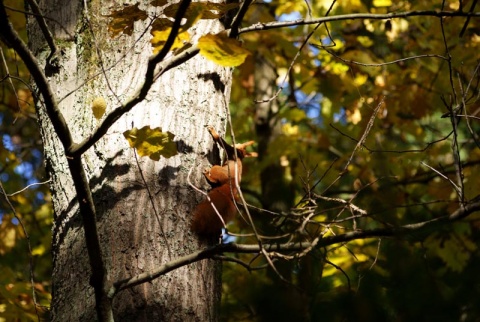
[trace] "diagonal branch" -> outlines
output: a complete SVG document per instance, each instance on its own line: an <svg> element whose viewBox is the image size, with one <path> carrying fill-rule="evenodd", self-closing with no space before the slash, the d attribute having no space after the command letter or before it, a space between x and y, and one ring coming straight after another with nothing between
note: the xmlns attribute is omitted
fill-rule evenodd
<svg viewBox="0 0 480 322"><path fill-rule="evenodd" d="M14 49L22 59L36 83L43 97L47 113L58 136L63 146L67 150L73 144L73 140L64 117L58 107L58 104L48 81L45 75L41 69L37 60L19 36L12 26L8 18L3 1L0 1L0 38L4 41L6 45Z"/></svg>
<svg viewBox="0 0 480 322"><path fill-rule="evenodd" d="M231 30L230 35L231 38L236 38L238 35L239 28L242 21L253 0L246 0L244 1L243 1L240 8L231 25L230 30Z"/></svg>
<svg viewBox="0 0 480 322"><path fill-rule="evenodd" d="M73 146L67 151L67 156L73 157L81 155L97 142L119 118L129 111L139 103L144 100L156 79L158 78L158 74L162 74L166 71L164 69L155 75L155 71L160 63L161 63L170 50L177 36L181 26L181 22L192 0L183 0L180 5L176 14L175 19L168 38L165 44L160 52L154 56L150 58L145 76L145 80L142 86L137 91L129 101L110 112L92 134L80 143ZM187 60L195 55L199 50L195 51L189 51L182 56ZM181 63L179 61L175 66Z"/></svg>
<svg viewBox="0 0 480 322"><path fill-rule="evenodd" d="M54 55L58 53L58 48L55 43L53 36L48 27L45 19L41 12L36 0L26 0L30 7L44 36L46 40L51 52L47 58L47 63L52 64L52 59Z"/></svg>

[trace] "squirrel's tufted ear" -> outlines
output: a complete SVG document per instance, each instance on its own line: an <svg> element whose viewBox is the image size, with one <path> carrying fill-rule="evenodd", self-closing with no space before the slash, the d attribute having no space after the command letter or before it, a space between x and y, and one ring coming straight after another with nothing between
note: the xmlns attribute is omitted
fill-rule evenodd
<svg viewBox="0 0 480 322"><path fill-rule="evenodd" d="M241 159L245 157L256 157L259 155L255 152L247 152L246 149L249 146L253 145L256 141L249 141L244 143L236 144L234 147L226 142L215 130L212 126L207 126L207 129L210 133L214 141L218 143L225 151L227 155L227 160L235 160L235 148L237 152L237 156Z"/></svg>

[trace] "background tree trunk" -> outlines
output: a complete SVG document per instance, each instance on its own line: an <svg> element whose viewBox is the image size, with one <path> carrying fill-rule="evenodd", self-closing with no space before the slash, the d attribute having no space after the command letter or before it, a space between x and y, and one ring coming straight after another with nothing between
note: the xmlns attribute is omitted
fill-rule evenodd
<svg viewBox="0 0 480 322"><path fill-rule="evenodd" d="M144 101L117 121L102 139L84 154L83 159L97 211L100 240L110 281L127 278L152 269L168 261L192 252L202 246L189 227L193 208L202 197L187 184L188 171L193 167L191 181L198 186L202 186L201 171L207 164L205 155L212 148L212 142L204 126L208 124L221 128L225 119L231 81L231 70L220 67L198 56L166 73L155 83ZM148 57L152 54L149 32L145 33L150 20L135 22L133 36L122 35L112 40L107 32L108 15L115 9L121 9L123 1L88 1L89 8L83 8L84 1L51 0L39 3L46 17L54 18L47 21L62 52L59 58L59 70L46 70L54 92L61 101L60 108L72 132L75 142L79 142L90 134L98 123L91 112L91 103L95 97L103 97L107 102L107 112L126 101L143 83ZM74 188L63 149L40 101L37 110L44 144L47 170L52 180L51 186L55 215L53 238L54 271L53 280L52 321L93 321L95 317L93 288L89 285L90 269L81 218ZM122 321L216 321L220 296L220 265L209 259L178 269L157 280L120 292L113 302L115 318ZM175 133L179 155L155 162L145 157L138 157L138 165L135 155L122 134L133 126L140 128L147 125ZM29 28L30 46L43 66L49 51L35 21L30 17ZM223 27L218 20L203 20L195 26L193 39L206 32L218 32ZM141 1L140 7L148 5L149 1Z"/></svg>
<svg viewBox="0 0 480 322"><path fill-rule="evenodd" d="M259 162L268 155L278 157L269 163L262 171L260 175L261 180L263 208L278 212L287 211L293 206L294 191L291 184L286 177L287 166L281 164L281 160L282 152L271 148L273 142L279 138L282 134L281 121L278 116L280 107L277 99L272 99L275 95L278 87L276 83L278 76L273 64L259 54L257 54L255 62L255 96L257 101L265 101L256 104L255 115L255 127L258 140L258 144Z"/></svg>

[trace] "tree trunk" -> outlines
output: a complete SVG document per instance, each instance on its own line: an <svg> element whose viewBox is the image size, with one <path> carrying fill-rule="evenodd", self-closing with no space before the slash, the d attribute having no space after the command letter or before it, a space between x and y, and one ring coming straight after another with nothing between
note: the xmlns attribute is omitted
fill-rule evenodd
<svg viewBox="0 0 480 322"><path fill-rule="evenodd" d="M190 187L187 181L189 170L193 167L191 182L197 186L202 187L201 170L207 165L206 154L211 152L212 141L204 126L208 124L220 129L225 119L231 81L231 69L220 67L197 56L165 74L154 84L145 100L115 122L106 135L81 157L94 198L100 240L109 281L113 282L149 271L173 259L192 252L203 245L189 229L193 207L204 197ZM110 38L107 26L111 12L122 8L123 1L88 1L88 8L83 7L85 1L47 0L39 2L44 14L50 18L47 22L61 51L58 70L46 69L54 93L61 102L60 108L71 130L75 143L90 135L98 123L90 108L95 97L103 97L107 103L107 113L127 100L143 83L148 59L151 55L150 34L146 32L150 19L135 22L133 35ZM79 207L64 151L40 100L37 105L38 116L45 147L45 161L50 178L55 217L53 236L53 296L51 310L51 321L92 321L96 319L94 290L89 283L91 272ZM120 292L114 299L112 310L117 321L216 321L220 296L220 264L211 260L206 260L176 270L151 282ZM137 157L121 133L134 127L140 128L147 125L175 133L179 155L155 162L146 157ZM35 20L30 16L29 27L30 47L44 67L49 52ZM202 33L217 32L223 28L219 20L201 20L192 31L194 42ZM141 1L140 8L146 8L150 1Z"/></svg>
<svg viewBox="0 0 480 322"><path fill-rule="evenodd" d="M282 152L274 151L269 151L269 147L281 134L281 123L278 117L279 105L276 99L270 100L275 96L277 75L273 64L259 54L257 54L255 64L255 96L257 101L265 101L262 103L257 103L255 113L255 122L256 132L258 139L258 147L259 161L263 160L267 156L278 156L278 160L272 160L267 167L263 169L260 175L261 179L263 208L278 212L287 211L292 207L294 192L291 185L286 179L286 167L281 165L280 158Z"/></svg>

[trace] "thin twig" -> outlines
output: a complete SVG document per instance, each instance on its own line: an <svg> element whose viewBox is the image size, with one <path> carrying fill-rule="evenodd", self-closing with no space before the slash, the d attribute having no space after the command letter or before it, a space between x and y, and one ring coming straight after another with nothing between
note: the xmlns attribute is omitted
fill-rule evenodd
<svg viewBox="0 0 480 322"><path fill-rule="evenodd" d="M276 243L259 245L257 244L237 244L233 243L223 244L219 244L203 249L161 265L157 269L147 272L113 283L113 287L108 291L108 295L111 299L119 292L137 285L152 281L162 276L171 271L183 266L224 253L247 253L256 254L255 259L263 251L271 252L288 251L293 251L300 252L312 247L312 243L308 242L292 242L281 244ZM316 241L315 247L318 248L341 243L342 244L353 240L380 237L388 237L410 235L415 232L419 232L423 230L427 230L436 225L454 222L464 218L475 212L480 211L480 194L469 203L449 215L422 222L396 227L380 228L368 230L359 230L332 236L324 236Z"/></svg>
<svg viewBox="0 0 480 322"><path fill-rule="evenodd" d="M232 38L236 38L238 35L239 27L250 5L253 1L254 0L244 0L242 3L240 8L237 14L234 18L230 28L230 33L229 37Z"/></svg>
<svg viewBox="0 0 480 322"><path fill-rule="evenodd" d="M457 184L454 186L461 204L465 202L464 188L463 181L463 171L461 163L461 159L458 142L458 137L457 132L458 122L456 114L458 113L462 105L458 103L456 90L454 85L453 78L453 74L452 57L449 48L447 38L445 33L444 20L443 18L440 18L440 24L445 51L448 58L447 62L448 64L450 85L452 90L453 98L453 102L458 105L454 106L450 105L450 119L452 127L453 134L452 143L452 153L454 158L456 169ZM442 4L442 9L445 4L444 0ZM449 181L453 183L450 179Z"/></svg>
<svg viewBox="0 0 480 322"><path fill-rule="evenodd" d="M135 159L141 178L146 189L156 218L166 246L170 260L172 259L172 254L171 249L169 245L168 240L164 231L160 217L155 205L154 198L154 197L145 178L138 159L137 153L135 147L133 150ZM133 123L132 126L133 128Z"/></svg>
<svg viewBox="0 0 480 322"><path fill-rule="evenodd" d="M310 44L318 48L321 48L328 52L329 54L347 64L351 64L366 67L382 67L388 65L395 64L411 60L419 59L424 58L438 58L444 60L449 60L445 57L440 55L434 54L429 54L417 55L403 58L381 63L364 63L345 59L336 54L331 50L327 49L323 46L319 46L312 44Z"/></svg>
<svg viewBox="0 0 480 322"><path fill-rule="evenodd" d="M39 313L37 309L38 305L36 296L35 287L35 283L33 257L31 246L30 238L22 219L18 216L16 211L8 197L9 196L4 189L2 182L0 180L0 191L4 196L7 203L12 211L14 216L20 224L20 225L25 236L27 242L27 246L29 261L29 265L30 281L32 292L32 297L34 306L38 321L40 321L40 317Z"/></svg>
<svg viewBox="0 0 480 322"><path fill-rule="evenodd" d="M350 20L388 20L397 18L418 17L424 17L428 16L433 17L480 17L480 12L476 12L468 13L456 11L441 11L427 10L423 11L419 10L418 11L396 12L384 14L357 13L331 16L312 19L300 19L292 21L260 23L257 23L251 26L239 30L239 34L258 31L282 28L305 25L311 25L328 22Z"/></svg>
<svg viewBox="0 0 480 322"><path fill-rule="evenodd" d="M51 179L49 179L43 182L33 183L28 185L22 189L13 193L6 195L9 197L13 196L17 194L21 193L29 188L33 186L46 184L51 182Z"/></svg>
<svg viewBox="0 0 480 322"><path fill-rule="evenodd" d="M121 104L121 100L120 99L113 89L108 77L107 78L107 73L100 48L98 45L94 30L90 18L90 13L89 15L87 0L83 0L84 8L84 12L85 12L84 16L90 31L93 42L95 49L99 62L100 67L105 80L105 82L110 91L116 99L117 103ZM29 0L32 1L34 0Z"/></svg>
<svg viewBox="0 0 480 322"><path fill-rule="evenodd" d="M322 24L324 22L319 22L314 28L306 37L298 49L294 58L293 58L281 84L275 94L271 97L270 98L258 101L255 101L255 103L265 103L270 102L276 98L277 98L283 89L285 82L286 84L287 77L289 77L291 71L297 59L299 58L302 51L306 44L308 44L308 41ZM334 0L331 4L325 15L326 16L328 16L337 0ZM291 91L294 91L293 87Z"/></svg>
<svg viewBox="0 0 480 322"><path fill-rule="evenodd" d="M363 133L361 137L358 141L343 169L338 176L321 194L322 195L342 177L347 171L348 167L351 163L358 149L360 149L364 144L368 135L374 124L377 115L380 108L383 104L385 97L382 97L381 101L378 103L371 116Z"/></svg>
<svg viewBox="0 0 480 322"><path fill-rule="evenodd" d="M420 163L436 173L445 180L449 182L453 187L459 196L460 196L462 192L461 191L460 187L459 187L449 178L443 174L439 171L422 161Z"/></svg>
<svg viewBox="0 0 480 322"><path fill-rule="evenodd" d="M0 3L0 35L7 41L8 45L15 49L15 50L22 59L29 71L39 89L42 94L47 113L58 137L62 143L64 149L71 148L73 141L71 134L64 117L58 107L58 102L48 81L44 73L41 69L39 63L33 54L19 36L10 23L2 0Z"/></svg>
<svg viewBox="0 0 480 322"><path fill-rule="evenodd" d="M20 104L19 102L20 100L18 96L17 91L12 81L12 77L10 77L10 74L8 66L3 52L3 48L1 46L0 49L0 54L1 58L5 71L5 78L9 80L8 81L12 89L12 91L15 97L16 97L17 107L17 112L20 112ZM14 125L17 119L17 118L14 119L13 123Z"/></svg>
<svg viewBox="0 0 480 322"><path fill-rule="evenodd" d="M380 238L379 237L378 242L377 250L374 261L373 262L369 268L369 270L370 270L374 267L377 262L379 253L380 253L380 248L382 239Z"/></svg>
<svg viewBox="0 0 480 322"><path fill-rule="evenodd" d="M50 49L50 53L47 59L47 64L53 64L52 59L58 52L58 48L55 43L54 38L52 34L38 5L36 0L25 0L30 6L38 23L44 37Z"/></svg>

